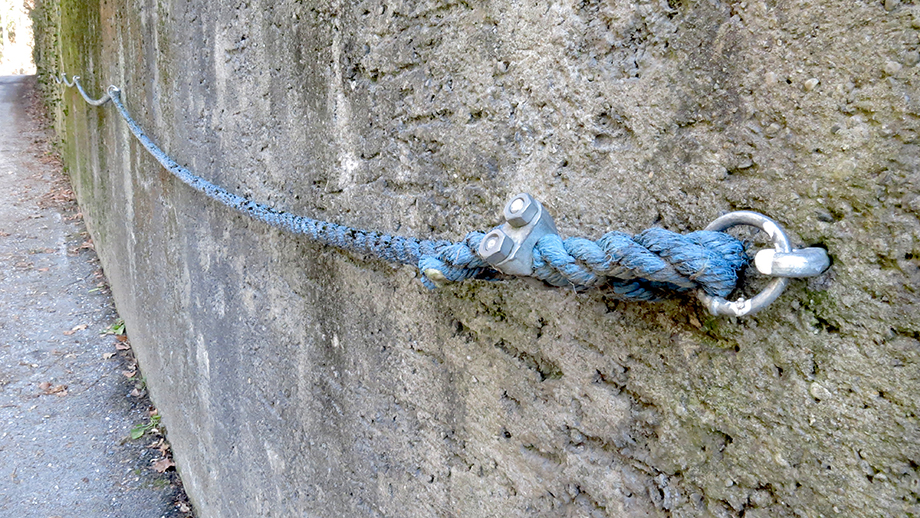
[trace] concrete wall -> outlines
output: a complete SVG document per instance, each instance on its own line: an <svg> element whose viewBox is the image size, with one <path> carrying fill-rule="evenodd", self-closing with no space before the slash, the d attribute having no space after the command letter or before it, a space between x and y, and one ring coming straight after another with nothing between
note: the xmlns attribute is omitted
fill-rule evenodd
<svg viewBox="0 0 920 518"><path fill-rule="evenodd" d="M112 107L94 111L70 91L57 104L66 160L144 374L169 432L180 472L200 516L422 517L609 516L920 516L920 293L920 74L920 5L877 1L406 1L402 0L197 2L173 0L42 1L41 67L81 75L94 93L115 82L144 129L180 162L213 182L277 208L363 228L455 239L496 224L504 201L519 191L531 192L552 210L562 234L597 238L608 230L638 231L656 225L678 231L698 230L725 210L752 209L774 216L803 244L826 245L835 261L828 274L793 286L773 307L749 319L711 318L690 295L655 304L619 302L603 291L580 294L517 282L468 282L432 292L421 287L411 269L321 247L242 217L204 199L168 175L134 142Z"/></svg>

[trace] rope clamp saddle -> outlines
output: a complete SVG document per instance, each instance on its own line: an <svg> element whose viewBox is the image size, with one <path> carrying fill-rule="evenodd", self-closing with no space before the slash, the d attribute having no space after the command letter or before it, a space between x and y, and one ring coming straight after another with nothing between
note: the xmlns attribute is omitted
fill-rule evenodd
<svg viewBox="0 0 920 518"><path fill-rule="evenodd" d="M549 234L558 234L553 219L540 203L529 194L523 193L515 196L505 206L503 212L505 222L485 235L478 248L479 256L487 263L504 274L520 276L531 276L533 272L533 249L537 242L543 237Z"/></svg>

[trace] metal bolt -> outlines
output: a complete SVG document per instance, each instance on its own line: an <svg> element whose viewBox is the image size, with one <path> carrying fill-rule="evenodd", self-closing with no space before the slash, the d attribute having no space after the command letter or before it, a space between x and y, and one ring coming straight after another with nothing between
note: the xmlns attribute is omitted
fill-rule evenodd
<svg viewBox="0 0 920 518"><path fill-rule="evenodd" d="M523 227L532 222L539 211L538 204L528 193L523 193L514 197L504 208L503 214L507 222L512 226L516 228Z"/></svg>
<svg viewBox="0 0 920 518"><path fill-rule="evenodd" d="M500 229L494 229L484 237L479 246L479 255L488 263L494 265L506 260L511 255L514 245L513 240L509 237Z"/></svg>

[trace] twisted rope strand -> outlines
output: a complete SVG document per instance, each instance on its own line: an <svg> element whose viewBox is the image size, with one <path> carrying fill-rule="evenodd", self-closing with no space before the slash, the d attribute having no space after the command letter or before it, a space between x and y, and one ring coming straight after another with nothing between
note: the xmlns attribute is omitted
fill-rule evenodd
<svg viewBox="0 0 920 518"><path fill-rule="evenodd" d="M619 288L628 292L627 298L660 298L657 294L664 288L674 291L685 291L700 288L712 295L725 297L733 290L737 282L737 273L746 262L743 244L726 233L699 231L684 236L661 228L651 228L634 237L620 232L609 232L596 242L581 238L570 238L563 240L558 235L547 235L539 240L534 251L534 276L550 284L583 289L606 284L619 283ZM629 280L648 281L644 283L622 283Z"/></svg>

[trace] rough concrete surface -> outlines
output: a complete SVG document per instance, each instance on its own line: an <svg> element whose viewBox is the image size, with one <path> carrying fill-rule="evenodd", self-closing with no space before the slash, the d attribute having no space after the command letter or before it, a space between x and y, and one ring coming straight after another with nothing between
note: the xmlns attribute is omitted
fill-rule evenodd
<svg viewBox="0 0 920 518"><path fill-rule="evenodd" d="M114 82L142 126L177 160L210 181L277 208L363 228L455 239L496 225L503 202L519 191L531 192L551 210L562 234L597 238L610 229L637 232L655 225L677 231L699 230L725 210L752 209L775 217L803 244L826 246L834 262L828 274L794 284L773 307L748 319L711 318L691 295L655 304L619 302L610 293L543 289L524 282L467 282L432 292L419 285L411 269L322 248L232 213L182 186L142 151L112 108L94 109L49 81L68 167L154 399L162 411L186 488L202 516L420 517L599 516L879 517L920 515L920 422L916 416L920 386L920 156L918 152L920 5L896 1L385 1L41 1L36 19L41 73L78 73L94 95ZM743 291L752 294L763 282L752 274Z"/></svg>
<svg viewBox="0 0 920 518"><path fill-rule="evenodd" d="M128 432L139 423L149 422L149 401L138 387L139 377L127 346L105 331L116 321L117 314L66 179L61 174L60 165L47 145L50 134L26 114L34 86L34 76L0 76L0 188L4 202L0 206L0 457L0 515L12 517L63 518L178 518L188 516L176 507L177 498L186 505L175 473L157 473L150 465L161 457L162 451L147 447L158 440L151 434L131 442ZM130 379L124 373L136 372Z"/></svg>

